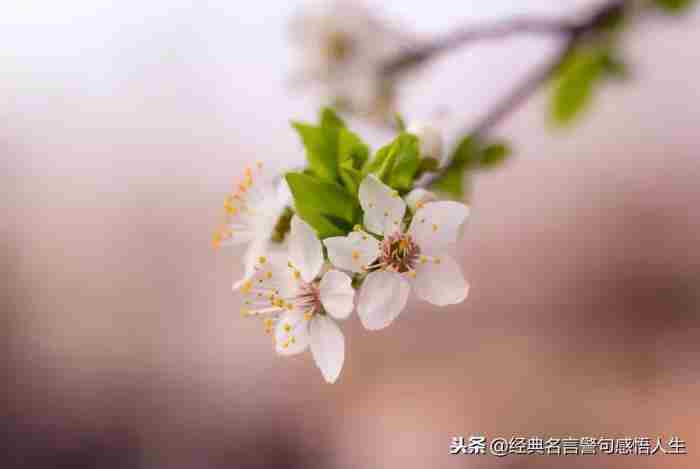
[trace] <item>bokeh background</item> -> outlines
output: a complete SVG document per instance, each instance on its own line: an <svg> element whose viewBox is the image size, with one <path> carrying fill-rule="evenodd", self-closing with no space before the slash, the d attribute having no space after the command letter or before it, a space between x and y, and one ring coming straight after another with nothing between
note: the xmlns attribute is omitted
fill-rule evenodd
<svg viewBox="0 0 700 469"><path fill-rule="evenodd" d="M265 468L584 467L698 467L700 437L700 210L700 13L678 19L661 16L643 19L624 36L625 55L633 67L630 80L603 88L592 111L574 129L553 131L545 122L546 94L541 93L496 130L515 143L518 155L501 168L474 179L473 214L465 238L455 252L472 284L471 297L462 305L438 310L414 300L396 323L382 332L365 333L356 317L346 323L347 359L338 384L325 385L309 354L278 359L258 322L242 320L230 281L240 273L239 251L212 251L209 239L232 179L253 159L292 166L303 161L303 149L288 124L289 119L314 119L319 97L289 86L294 62L287 26L303 2L34 0L0 5L1 271L0 468L163 468L174 469ZM435 61L402 90L401 108L407 119L437 119L452 142L521 76L555 49L553 41L525 37L473 46ZM687 441L690 455L642 457L476 457L447 455L451 438L475 434L495 436L677 436ZM597 2L550 0L366 2L390 21L426 35L519 13L571 15ZM391 135L354 122L377 146Z"/></svg>

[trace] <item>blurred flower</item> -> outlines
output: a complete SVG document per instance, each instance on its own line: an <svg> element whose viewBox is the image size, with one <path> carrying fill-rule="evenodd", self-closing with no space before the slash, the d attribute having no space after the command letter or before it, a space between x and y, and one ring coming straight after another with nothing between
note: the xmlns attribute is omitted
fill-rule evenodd
<svg viewBox="0 0 700 469"><path fill-rule="evenodd" d="M420 122L414 122L406 128L406 132L416 135L418 137L420 148L420 156L424 158L432 158L436 160L440 163L443 157L443 140L442 133L435 127L429 124Z"/></svg>
<svg viewBox="0 0 700 469"><path fill-rule="evenodd" d="M245 271L243 279L234 283L233 288L238 289L253 273L253 268L257 259L266 255L271 248L271 241L281 241L284 237L285 221L285 213L291 200L291 195L285 181L276 174L266 174L263 169L263 163L257 162L254 168L246 167L243 180L235 185L232 193L227 196L224 203L225 215L224 223L214 232L213 241L214 247L233 245L247 244L248 248L243 258Z"/></svg>
<svg viewBox="0 0 700 469"><path fill-rule="evenodd" d="M390 324L405 307L411 287L420 298L438 306L460 303L467 297L468 286L457 263L448 257L437 255L457 240L461 226L466 219L469 211L465 204L449 201L427 203L416 211L408 231L403 231L402 226L406 205L397 193L377 179L373 174L365 178L359 187L359 198L364 214L364 225L370 232L385 236L381 242L371 241L371 235L364 233L354 233L346 237L329 238L325 242L329 258L338 267L355 272L368 272L360 290L357 309L363 325L370 330L382 329Z"/></svg>
<svg viewBox="0 0 700 469"><path fill-rule="evenodd" d="M313 358L326 381L332 383L338 379L344 360L344 337L339 327L333 319L346 319L354 307L354 290L349 276L336 270L330 270L322 274L324 263L322 245L312 228L297 216L293 216L291 222L289 262L260 258L254 269L254 275L243 283L241 290L246 297L243 314L247 316L262 316L267 332L274 332L275 348L280 355L290 355L302 352L310 346Z"/></svg>
<svg viewBox="0 0 700 469"><path fill-rule="evenodd" d="M345 0L338 0L308 6L292 23L292 37L299 50L301 66L296 79L302 83L313 82L320 84L328 98L339 108L376 118L387 119L394 108L395 84L382 70L387 60L414 43L413 39L388 27L367 8L359 4Z"/></svg>

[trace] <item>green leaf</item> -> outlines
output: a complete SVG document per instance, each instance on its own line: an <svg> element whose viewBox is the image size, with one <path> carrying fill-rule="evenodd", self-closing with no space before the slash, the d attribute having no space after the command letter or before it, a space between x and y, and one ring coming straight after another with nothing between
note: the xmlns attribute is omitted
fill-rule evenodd
<svg viewBox="0 0 700 469"><path fill-rule="evenodd" d="M562 125L570 123L584 111L590 103L595 85L603 74L606 54L599 48L586 48L573 51L560 69L554 85L554 91L550 108L551 116L554 122Z"/></svg>
<svg viewBox="0 0 700 469"><path fill-rule="evenodd" d="M402 191L408 190L412 187L420 165L419 150L419 145L417 137L411 134L405 133L401 133L394 141L378 150L373 159L366 164L363 169L363 175L373 173L383 182L393 188Z"/></svg>
<svg viewBox="0 0 700 469"><path fill-rule="evenodd" d="M320 126L326 128L345 128L346 126L344 122L333 109L328 107L324 107L321 111L320 116Z"/></svg>
<svg viewBox="0 0 700 469"><path fill-rule="evenodd" d="M506 142L498 141L488 144L475 136L471 135L463 138L452 153L449 163L437 179L432 182L430 188L456 199L464 198L464 173L470 170L487 169L495 167L507 159L512 153L510 148Z"/></svg>
<svg viewBox="0 0 700 469"><path fill-rule="evenodd" d="M420 163L418 138L414 135L406 133L401 133L392 146L392 151L396 153L395 161L388 178L389 186L400 191L406 191L411 189Z"/></svg>
<svg viewBox="0 0 700 469"><path fill-rule="evenodd" d="M511 148L504 142L496 142L498 143L493 143L487 146L482 150L482 154L480 160L480 168L486 169L490 169L500 165L512 154Z"/></svg>
<svg viewBox="0 0 700 469"><path fill-rule="evenodd" d="M691 7L695 2L695 0L653 0L656 5L661 8L669 12L674 13L681 13Z"/></svg>
<svg viewBox="0 0 700 469"><path fill-rule="evenodd" d="M424 158L420 159L418 170L416 174L416 180L420 176L427 172L434 172L438 170L440 162L437 159L428 157L429 158Z"/></svg>
<svg viewBox="0 0 700 469"><path fill-rule="evenodd" d="M359 221L361 210L357 199L341 186L337 184L329 183L311 175L291 172L286 174L286 179L292 193L296 210L302 218L315 228L320 238L345 234L347 225L351 228Z"/></svg>
<svg viewBox="0 0 700 469"><path fill-rule="evenodd" d="M344 128L339 130L338 139L338 161L341 166L349 166L355 169L361 169L366 162L369 156L369 148L356 134Z"/></svg>
<svg viewBox="0 0 700 469"><path fill-rule="evenodd" d="M383 167L387 165L387 160L390 155L393 142L379 149L371 160L367 161L363 168L363 176L373 173L378 175L381 171ZM394 162L391 162L392 167Z"/></svg>
<svg viewBox="0 0 700 469"><path fill-rule="evenodd" d="M396 127L399 131L400 132L405 132L407 127L405 121L401 115L401 114L397 112L397 113L394 114L395 124L396 122Z"/></svg>
<svg viewBox="0 0 700 469"><path fill-rule="evenodd" d="M432 183L430 187L447 195L458 199L464 197L463 178L463 173L467 167L472 167L477 165L481 154L475 137L471 136L467 136L462 139L453 152L449 160L449 163L440 176Z"/></svg>
<svg viewBox="0 0 700 469"><path fill-rule="evenodd" d="M352 195L357 195L359 187L363 178L362 171L353 168L342 165L339 169L340 176L345 186Z"/></svg>
<svg viewBox="0 0 700 469"><path fill-rule="evenodd" d="M463 178L464 177L462 168L455 166L446 169L439 179L435 180L430 187L431 189L439 191L456 199L460 199L464 197Z"/></svg>
<svg viewBox="0 0 700 469"><path fill-rule="evenodd" d="M337 143L338 137L336 128L331 126L323 127L319 127L297 122L293 122L293 126L299 134L306 149L307 160L309 164L309 168L319 177L329 181L335 181L338 175L337 168Z"/></svg>

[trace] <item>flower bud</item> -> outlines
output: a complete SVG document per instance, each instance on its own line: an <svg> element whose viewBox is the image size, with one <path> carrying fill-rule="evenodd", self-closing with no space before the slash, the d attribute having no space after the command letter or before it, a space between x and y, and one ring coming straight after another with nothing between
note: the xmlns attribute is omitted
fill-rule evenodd
<svg viewBox="0 0 700 469"><path fill-rule="evenodd" d="M419 122L415 122L408 126L406 131L417 136L419 141L420 149L420 156L424 158L433 158L438 161L442 161L443 144L443 140L441 132L438 129L431 125Z"/></svg>
<svg viewBox="0 0 700 469"><path fill-rule="evenodd" d="M438 197L433 193L429 191L422 188L415 188L410 193L405 196L405 202L412 212L416 211L420 208L426 203L436 201Z"/></svg>

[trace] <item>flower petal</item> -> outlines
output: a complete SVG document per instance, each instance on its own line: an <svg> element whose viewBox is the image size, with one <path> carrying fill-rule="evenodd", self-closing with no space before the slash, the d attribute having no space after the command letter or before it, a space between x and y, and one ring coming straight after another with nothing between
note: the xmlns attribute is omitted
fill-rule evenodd
<svg viewBox="0 0 700 469"><path fill-rule="evenodd" d="M405 201L410 210L413 212L421 208L427 203L432 202L437 200L437 196L432 192L426 190L421 188L414 189L405 196Z"/></svg>
<svg viewBox="0 0 700 469"><path fill-rule="evenodd" d="M463 276L460 266L454 260L444 257L428 262L419 264L416 268L416 275L412 282L415 293L422 299L438 306L443 306L460 303L465 300L468 294L469 287Z"/></svg>
<svg viewBox="0 0 700 469"><path fill-rule="evenodd" d="M363 232L354 231L345 237L334 237L325 239L324 243L327 249L329 260L334 266L340 269L359 273L365 270L365 268L379 256L379 242L372 236Z"/></svg>
<svg viewBox="0 0 700 469"><path fill-rule="evenodd" d="M309 327L309 321L306 320L303 313L299 311L289 311L281 315L276 325L274 333L275 337L275 347L278 354L283 355L293 355L302 352L308 347L310 342Z"/></svg>
<svg viewBox="0 0 700 469"><path fill-rule="evenodd" d="M291 221L291 229L289 237L289 256L290 260L296 269L298 269L304 281L311 282L319 273L323 264L323 253L321 243L312 227L302 220L299 216L295 215Z"/></svg>
<svg viewBox="0 0 700 469"><path fill-rule="evenodd" d="M261 256L265 256L268 248L268 240L254 240L248 247L243 257L244 271L243 278L235 282L232 287L234 291L239 290L245 282L251 279L255 272L255 266Z"/></svg>
<svg viewBox="0 0 700 469"><path fill-rule="evenodd" d="M400 229L400 225L406 209L406 205L397 192L384 184L375 175L368 175L362 182L359 188L358 194L362 208L364 212L364 224L369 231L377 234L386 235L394 232Z"/></svg>
<svg viewBox="0 0 700 469"><path fill-rule="evenodd" d="M358 305L358 314L364 327L369 330L378 330L387 327L400 313L406 305L410 288L409 283L398 273L383 271L377 271L369 274L366 278L359 294Z"/></svg>
<svg viewBox="0 0 700 469"><path fill-rule="evenodd" d="M344 319L348 317L352 311L354 304L354 291L351 278L347 275L337 270L329 270L323 277L320 283L320 300L325 310L333 317L337 319Z"/></svg>
<svg viewBox="0 0 700 469"><path fill-rule="evenodd" d="M253 273L248 277L235 285L242 294L258 303L269 300L269 295L272 294L276 297L288 298L297 293L301 280L288 265L287 254L280 251L274 250L268 252L266 256L259 256L253 266Z"/></svg>
<svg viewBox="0 0 700 469"><path fill-rule="evenodd" d="M414 122L409 125L406 132L416 135L419 139L420 151L420 156L426 158L431 158L435 159L439 162L441 162L443 153L443 140L441 132L435 127L429 124L421 122Z"/></svg>
<svg viewBox="0 0 700 469"><path fill-rule="evenodd" d="M342 368L344 360L344 337L338 325L331 319L326 316L317 316L312 319L310 326L311 346L312 355L326 382L330 383L334 383L338 378Z"/></svg>
<svg viewBox="0 0 700 469"><path fill-rule="evenodd" d="M440 202L431 202L426 204L415 213L410 227L409 232L417 243L422 249L439 250L457 241L460 231L461 226L469 215L469 208L465 205L461 203L450 201L442 201Z"/></svg>

